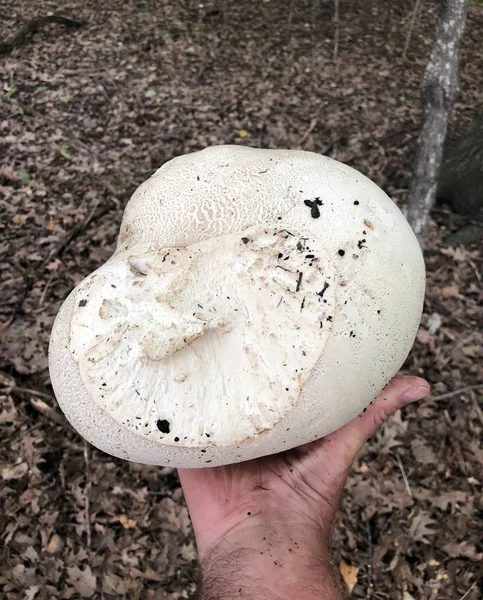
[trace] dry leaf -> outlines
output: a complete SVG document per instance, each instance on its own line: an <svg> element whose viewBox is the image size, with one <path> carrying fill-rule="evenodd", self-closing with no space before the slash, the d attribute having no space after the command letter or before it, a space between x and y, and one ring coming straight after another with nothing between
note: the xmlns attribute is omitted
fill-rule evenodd
<svg viewBox="0 0 483 600"><path fill-rule="evenodd" d="M87 564L82 571L78 566L69 567L67 568L68 578L77 593L84 598L89 598L93 596L96 590L97 581L90 568Z"/></svg>
<svg viewBox="0 0 483 600"><path fill-rule="evenodd" d="M443 287L441 291L441 295L445 298L450 298L454 297L455 298L459 297L459 288L455 285L451 285L449 286Z"/></svg>
<svg viewBox="0 0 483 600"><path fill-rule="evenodd" d="M341 574L348 589L349 593L351 593L357 582L358 567L353 566L349 565L342 559L339 566Z"/></svg>
<svg viewBox="0 0 483 600"><path fill-rule="evenodd" d="M34 600L35 596L36 596L40 589L40 586L36 585L31 585L26 591L24 596L25 600Z"/></svg>
<svg viewBox="0 0 483 600"><path fill-rule="evenodd" d="M20 479L27 473L28 469L28 465L25 463L21 463L12 467L7 466L2 469L2 479L7 481Z"/></svg>
<svg viewBox="0 0 483 600"><path fill-rule="evenodd" d="M62 539L58 534L54 534L50 539L46 547L45 546L45 551L50 554L54 554L62 550L64 544Z"/></svg>
<svg viewBox="0 0 483 600"><path fill-rule="evenodd" d="M422 327L418 330L417 337L417 339L420 343L425 344L429 344L432 337L428 331Z"/></svg>
<svg viewBox="0 0 483 600"><path fill-rule="evenodd" d="M24 224L27 219L29 215L23 214L16 214L13 218L12 220L14 224L19 226L24 225Z"/></svg>
<svg viewBox="0 0 483 600"><path fill-rule="evenodd" d="M60 260L56 258L55 260L49 263L46 267L46 269L50 271L54 271L58 269L58 268L61 264L61 262Z"/></svg>
<svg viewBox="0 0 483 600"><path fill-rule="evenodd" d="M136 527L137 523L135 520L129 519L126 515L122 515L119 517L119 521L125 529L131 529Z"/></svg>
<svg viewBox="0 0 483 600"><path fill-rule="evenodd" d="M428 544L432 543L427 539L427 536L434 535L437 531L429 527L437 522L431 519L427 513L421 512L413 517L409 531L409 535L414 541Z"/></svg>
<svg viewBox="0 0 483 600"><path fill-rule="evenodd" d="M197 558L197 552L193 542L188 543L190 544L185 544L181 547L180 554L180 555L184 560L189 561L196 560Z"/></svg>

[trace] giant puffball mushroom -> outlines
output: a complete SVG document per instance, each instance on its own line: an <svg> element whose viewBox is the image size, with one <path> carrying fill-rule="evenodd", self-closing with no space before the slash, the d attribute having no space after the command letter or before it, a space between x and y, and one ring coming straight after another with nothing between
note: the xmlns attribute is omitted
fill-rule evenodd
<svg viewBox="0 0 483 600"><path fill-rule="evenodd" d="M205 467L233 463L283 451L324 436L360 414L401 367L413 343L421 315L425 283L424 263L418 241L398 208L378 186L352 168L316 153L219 145L169 161L137 189L127 205L114 255L74 289L63 305L55 321L50 344L50 371L56 398L71 424L85 439L111 455L142 463L180 467Z"/></svg>

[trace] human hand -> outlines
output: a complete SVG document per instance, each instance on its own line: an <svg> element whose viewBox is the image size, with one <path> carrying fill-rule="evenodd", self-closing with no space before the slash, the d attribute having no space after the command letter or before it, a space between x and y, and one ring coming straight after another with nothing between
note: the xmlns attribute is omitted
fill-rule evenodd
<svg viewBox="0 0 483 600"><path fill-rule="evenodd" d="M334 599L343 597L331 566L329 555L331 534L342 491L352 462L364 444L392 414L409 403L427 395L430 387L423 379L406 376L394 378L363 413L335 432L318 441L278 454L227 466L203 469L178 469L179 475L193 524L204 578L206 594L201 598L256 598L255 589L260 598L303 598Z"/></svg>

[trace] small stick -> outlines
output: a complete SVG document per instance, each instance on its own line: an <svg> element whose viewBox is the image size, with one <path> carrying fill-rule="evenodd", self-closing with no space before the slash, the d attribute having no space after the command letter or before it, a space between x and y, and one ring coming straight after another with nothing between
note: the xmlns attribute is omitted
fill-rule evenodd
<svg viewBox="0 0 483 600"><path fill-rule="evenodd" d="M87 547L90 548L92 539L91 533L90 514L90 504L89 495L91 484L90 476L89 453L89 447L88 442L84 439L84 451L85 471L85 475L86 481L84 490L85 506L86 536L87 534Z"/></svg>
<svg viewBox="0 0 483 600"><path fill-rule="evenodd" d="M11 391L20 393L29 394L42 398L49 399L47 400L52 400L53 396L43 392L33 389L21 387L14 385L11 389Z"/></svg>
<svg viewBox="0 0 483 600"><path fill-rule="evenodd" d="M334 62L338 59L339 39L339 35L340 31L339 26L339 0L335 0L334 9L334 16L333 20L335 29L334 36L333 60Z"/></svg>
<svg viewBox="0 0 483 600"><path fill-rule="evenodd" d="M300 146L302 146L309 136L319 121L315 118L313 118L310 123L309 127L308 128L300 140L299 145Z"/></svg>
<svg viewBox="0 0 483 600"><path fill-rule="evenodd" d="M442 400L453 397L468 391L472 390L483 389L483 383L479 384L478 384L461 388L457 390L437 396L431 398L432 400L437 401Z"/></svg>
<svg viewBox="0 0 483 600"><path fill-rule="evenodd" d="M475 264L472 260L468 260L468 262L473 269L478 280L481 289L482 288L483 290L483 283L481 274L478 270Z"/></svg>
<svg viewBox="0 0 483 600"><path fill-rule="evenodd" d="M405 60L407 51L408 51L413 31L416 19L417 14L419 11L421 0L416 0L416 2L412 13L410 22L404 46L402 55L402 59Z"/></svg>
<svg viewBox="0 0 483 600"><path fill-rule="evenodd" d="M462 600L463 600L468 597L469 593L472 591L476 584L476 582L474 582L464 595L459 599Z"/></svg>
<svg viewBox="0 0 483 600"><path fill-rule="evenodd" d="M399 467L404 481L405 486L409 496L412 498L413 497L412 493L406 473L404 469L404 467L400 458L399 452L397 452L396 456L398 464Z"/></svg>
<svg viewBox="0 0 483 600"><path fill-rule="evenodd" d="M47 404L42 400L38 398L30 398L30 402L31 406L41 414L48 418L52 422L58 425L65 426L66 422L62 415L53 408Z"/></svg>

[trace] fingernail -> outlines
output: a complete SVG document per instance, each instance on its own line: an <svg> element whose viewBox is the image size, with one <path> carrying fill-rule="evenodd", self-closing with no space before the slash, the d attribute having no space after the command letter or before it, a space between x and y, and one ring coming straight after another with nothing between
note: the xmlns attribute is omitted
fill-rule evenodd
<svg viewBox="0 0 483 600"><path fill-rule="evenodd" d="M402 397L404 400L413 401L419 400L426 396L430 391L428 387L418 386L420 387L415 387L411 388L404 393Z"/></svg>

